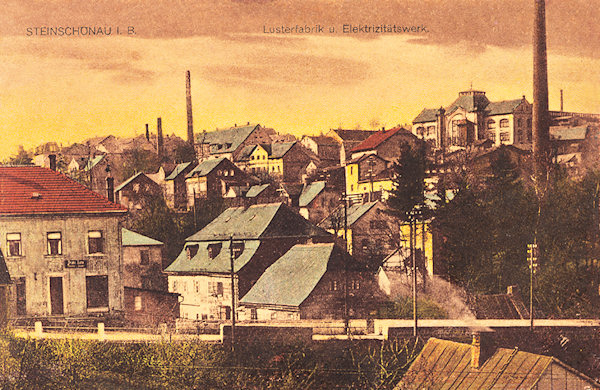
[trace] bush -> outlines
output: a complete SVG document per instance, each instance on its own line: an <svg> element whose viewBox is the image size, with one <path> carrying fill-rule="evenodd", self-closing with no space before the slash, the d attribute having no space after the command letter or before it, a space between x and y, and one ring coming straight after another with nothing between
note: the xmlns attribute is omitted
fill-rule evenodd
<svg viewBox="0 0 600 390"><path fill-rule="evenodd" d="M398 298L398 300L386 302L379 307L377 311L377 318L388 319L409 319L413 318L413 298ZM417 314L419 319L444 319L448 318L448 314L446 311L433 301L425 298L425 299L417 299Z"/></svg>

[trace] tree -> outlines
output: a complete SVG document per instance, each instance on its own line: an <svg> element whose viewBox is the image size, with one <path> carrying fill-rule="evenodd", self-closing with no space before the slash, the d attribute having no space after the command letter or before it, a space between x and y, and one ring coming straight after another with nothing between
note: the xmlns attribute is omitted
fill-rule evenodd
<svg viewBox="0 0 600 390"><path fill-rule="evenodd" d="M5 164L14 165L31 165L33 162L32 155L24 149L22 145L19 145L17 153L5 161Z"/></svg>
<svg viewBox="0 0 600 390"><path fill-rule="evenodd" d="M392 172L394 183L393 187L387 202L392 214L402 220L408 220L410 211L418 207L424 208L424 198L425 160L424 151L420 149L413 149L407 144L402 144L400 151L400 158L392 165Z"/></svg>
<svg viewBox="0 0 600 390"><path fill-rule="evenodd" d="M161 162L155 153L141 149L134 149L127 152L124 156L123 169L121 175L120 181L124 181L139 172L152 173L158 171Z"/></svg>

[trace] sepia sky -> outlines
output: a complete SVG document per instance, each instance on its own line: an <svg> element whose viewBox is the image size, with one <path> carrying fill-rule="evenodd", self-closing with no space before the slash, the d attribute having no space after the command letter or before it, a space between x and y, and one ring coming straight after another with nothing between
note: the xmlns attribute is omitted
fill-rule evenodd
<svg viewBox="0 0 600 390"><path fill-rule="evenodd" d="M162 1L102 0L87 2L55 0L10 0L1 6L0 41L0 160L16 152L19 143L28 148L43 142L56 141L65 144L100 135L130 136L143 133L145 122L155 129L157 116L162 117L165 133L186 137L185 70L191 70L194 131L227 127L249 121L294 134L317 134L339 126L368 128L410 123L422 108L449 104L461 90L472 88L486 91L489 100L515 99L525 95L531 102L532 56L531 49L533 0L364 0L360 1L300 0L176 0ZM559 89L565 89L565 110L600 113L600 12L593 2L581 0L547 0L550 108L559 109ZM35 27L88 26L111 27L112 35L102 37L36 36ZM418 33L343 33L344 24L353 26L382 24L419 27ZM321 26L324 31L298 34L265 34L279 26ZM136 35L127 35L128 26L133 26Z"/></svg>

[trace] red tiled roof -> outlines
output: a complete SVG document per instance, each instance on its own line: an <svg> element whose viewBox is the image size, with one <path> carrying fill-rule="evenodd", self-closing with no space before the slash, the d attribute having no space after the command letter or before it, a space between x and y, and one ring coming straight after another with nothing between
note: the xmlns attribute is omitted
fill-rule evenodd
<svg viewBox="0 0 600 390"><path fill-rule="evenodd" d="M128 211L120 205L111 202L106 198L94 192L62 174L49 169L36 166L0 166L0 215L21 215L79 213L123 213Z"/></svg>
<svg viewBox="0 0 600 390"><path fill-rule="evenodd" d="M392 129L379 131L373 134L366 139L351 150L351 152L356 152L375 149L382 143L394 135L400 132L406 132L412 134L407 130L401 127L397 127Z"/></svg>

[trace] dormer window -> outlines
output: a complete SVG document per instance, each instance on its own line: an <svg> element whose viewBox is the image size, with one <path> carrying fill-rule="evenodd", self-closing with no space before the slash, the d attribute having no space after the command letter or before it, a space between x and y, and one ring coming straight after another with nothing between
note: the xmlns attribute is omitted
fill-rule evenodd
<svg viewBox="0 0 600 390"><path fill-rule="evenodd" d="M240 257L244 250L245 244L244 246L244 242L234 242L232 245L232 254L234 259L236 259L239 257Z"/></svg>
<svg viewBox="0 0 600 390"><path fill-rule="evenodd" d="M188 245L186 248L187 256L190 260L194 257L195 257L198 251L199 245L197 244L193 245Z"/></svg>
<svg viewBox="0 0 600 390"><path fill-rule="evenodd" d="M232 147L232 143L226 143L226 148L228 149Z"/></svg>
<svg viewBox="0 0 600 390"><path fill-rule="evenodd" d="M216 257L217 257L221 250L223 244L219 243L208 244L208 252L209 258L213 259Z"/></svg>

